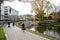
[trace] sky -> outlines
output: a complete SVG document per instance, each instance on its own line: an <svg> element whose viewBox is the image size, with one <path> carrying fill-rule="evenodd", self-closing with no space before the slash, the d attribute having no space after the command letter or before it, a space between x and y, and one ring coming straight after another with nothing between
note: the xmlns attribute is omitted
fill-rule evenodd
<svg viewBox="0 0 60 40"><path fill-rule="evenodd" d="M51 3L57 6L60 4L60 0L49 0Z"/></svg>
<svg viewBox="0 0 60 40"><path fill-rule="evenodd" d="M27 3L20 2L17 0L16 0L12 2L6 2L5 6L6 5L9 5L10 6L19 12L19 15L30 14L34 14L32 15L36 14L34 13L29 12L31 11L31 4L27 2ZM60 4L60 0L49 0L51 3L57 6Z"/></svg>
<svg viewBox="0 0 60 40"><path fill-rule="evenodd" d="M5 5L9 5L10 6L19 12L19 15L30 14L34 15L35 14L31 13L31 4L27 2L27 3L17 1L19 0L14 0L16 1L10 2L5 1Z"/></svg>
<svg viewBox="0 0 60 40"><path fill-rule="evenodd" d="M25 3L17 1L15 1L11 3L11 7L19 11L19 15L30 14L32 13L30 13L31 7L30 3Z"/></svg>

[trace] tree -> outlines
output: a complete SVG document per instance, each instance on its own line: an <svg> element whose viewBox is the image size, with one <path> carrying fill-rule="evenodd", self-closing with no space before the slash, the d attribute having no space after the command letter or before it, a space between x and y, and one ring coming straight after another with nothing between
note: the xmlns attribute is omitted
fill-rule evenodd
<svg viewBox="0 0 60 40"><path fill-rule="evenodd" d="M48 16L48 19L52 19L52 16Z"/></svg>
<svg viewBox="0 0 60 40"><path fill-rule="evenodd" d="M44 13L45 9L48 14L53 8L54 10L55 6L56 5L51 4L49 1L45 0L35 0L35 1L31 3L32 7L32 10L36 13L35 18L35 19L39 21L39 24L37 22L38 26L37 24L36 29L37 30L41 32L44 32L42 31L46 30L46 25L43 23L40 22L44 20L44 16L45 12ZM50 16L48 16L48 19L52 19L52 17ZM48 26L51 27L48 25L51 25L47 23ZM41 24L42 24L44 25L39 25Z"/></svg>
<svg viewBox="0 0 60 40"><path fill-rule="evenodd" d="M43 17L43 19L47 19L47 17Z"/></svg>
<svg viewBox="0 0 60 40"><path fill-rule="evenodd" d="M36 1L32 0L35 1L31 3L32 7L32 9L36 14L36 15L40 16L39 17L38 16L39 20L43 20L44 12L45 8L46 9L48 10L50 6L49 7L50 3L50 2L46 0L34 0ZM35 17L37 18L37 16Z"/></svg>

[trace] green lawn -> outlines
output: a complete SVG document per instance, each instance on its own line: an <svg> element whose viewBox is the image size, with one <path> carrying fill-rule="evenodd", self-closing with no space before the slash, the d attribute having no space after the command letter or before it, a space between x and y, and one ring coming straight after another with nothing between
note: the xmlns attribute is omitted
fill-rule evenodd
<svg viewBox="0 0 60 40"><path fill-rule="evenodd" d="M6 40L6 37L5 36L3 26L5 25L0 25L0 40Z"/></svg>

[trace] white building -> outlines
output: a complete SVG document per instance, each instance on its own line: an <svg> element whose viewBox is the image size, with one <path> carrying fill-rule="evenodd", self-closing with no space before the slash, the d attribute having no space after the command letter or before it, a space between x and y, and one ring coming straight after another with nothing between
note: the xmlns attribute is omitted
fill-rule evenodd
<svg viewBox="0 0 60 40"><path fill-rule="evenodd" d="M11 20L16 20L18 17L18 11L17 11L14 9L10 7L8 3L3 2L1 5L1 19L4 20L2 19ZM5 5L6 4L8 5Z"/></svg>
<svg viewBox="0 0 60 40"><path fill-rule="evenodd" d="M14 20L18 20L18 16L19 12L12 8L10 8L9 12L10 10L9 19Z"/></svg>

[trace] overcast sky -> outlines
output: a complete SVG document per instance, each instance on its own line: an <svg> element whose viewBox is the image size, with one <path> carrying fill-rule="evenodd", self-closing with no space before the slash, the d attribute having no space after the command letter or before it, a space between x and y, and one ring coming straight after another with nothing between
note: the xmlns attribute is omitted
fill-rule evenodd
<svg viewBox="0 0 60 40"><path fill-rule="evenodd" d="M18 11L19 11L19 15L29 14L33 14L33 15L35 14L30 12L31 10L31 4L27 2L27 3L20 2L17 0L16 0L12 2L6 2L5 6L6 5L9 4L11 7ZM57 6L60 4L60 0L50 0L51 3Z"/></svg>
<svg viewBox="0 0 60 40"><path fill-rule="evenodd" d="M59 6L60 2L60 0L49 0L51 3L57 6Z"/></svg>

